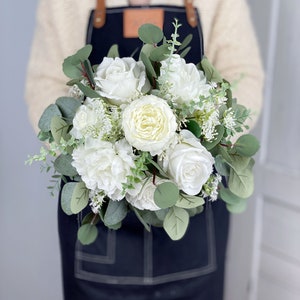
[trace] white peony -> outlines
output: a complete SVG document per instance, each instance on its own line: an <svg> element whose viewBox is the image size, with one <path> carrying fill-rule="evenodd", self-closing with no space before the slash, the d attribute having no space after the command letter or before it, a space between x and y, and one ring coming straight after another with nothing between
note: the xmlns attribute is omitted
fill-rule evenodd
<svg viewBox="0 0 300 300"><path fill-rule="evenodd" d="M130 168L134 167L134 156L132 152L132 149L125 139L119 141L114 144L96 139L88 139L85 144L80 146L74 150L72 154L73 160L72 165L75 167L88 189L104 191L105 195L106 195L113 200L121 200L124 196L122 192L123 189L122 184L127 182L127 176L131 174Z"/></svg>
<svg viewBox="0 0 300 300"><path fill-rule="evenodd" d="M156 177L155 184L153 184L152 178L147 177L132 190L129 190L125 197L128 202L135 207L141 210L148 210L153 211L160 210L160 208L155 204L154 199L154 193L158 184L169 181L167 180Z"/></svg>
<svg viewBox="0 0 300 300"><path fill-rule="evenodd" d="M122 126L124 131L125 137L129 143L138 150L150 152L154 156L162 153L174 140L177 127L176 118L173 112L164 99L159 98L153 95L146 95L134 101L124 109L122 120Z"/></svg>
<svg viewBox="0 0 300 300"><path fill-rule="evenodd" d="M201 95L207 97L210 95L209 91L212 87L206 83L206 78L203 72L197 68L194 64L190 63L186 63L185 60L178 55L174 54L169 58L161 62L160 77L159 75L158 81L160 85L161 92L164 96L173 101L179 104L188 103L192 101L199 102Z"/></svg>
<svg viewBox="0 0 300 300"><path fill-rule="evenodd" d="M98 67L95 75L96 91L102 96L107 98L112 104L119 105L130 102L138 97L143 93L147 93L150 88L150 84L147 78L144 64L140 61L136 62L133 58L129 57L121 58L111 58L105 57L102 62Z"/></svg>
<svg viewBox="0 0 300 300"><path fill-rule="evenodd" d="M189 195L195 195L199 194L203 186L209 178L213 171L214 160L212 156L193 134L187 130L183 130L180 132L181 140L174 148L170 148L167 152L161 163L170 177L178 186L184 192Z"/></svg>

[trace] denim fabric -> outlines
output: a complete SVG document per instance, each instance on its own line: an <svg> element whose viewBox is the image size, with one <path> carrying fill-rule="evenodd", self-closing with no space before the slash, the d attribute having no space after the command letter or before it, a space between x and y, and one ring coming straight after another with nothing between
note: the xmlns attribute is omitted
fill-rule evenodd
<svg viewBox="0 0 300 300"><path fill-rule="evenodd" d="M206 205L204 212L191 218L187 232L182 240L174 242L167 235L162 228L152 228L151 232L147 232L132 212L123 222L122 228L116 231L109 230L100 223L98 225L99 234L96 242L88 246L81 245L77 240L76 233L82 219L82 214L68 216L58 207L58 215L65 300L152 300L156 299L169 300L223 300L224 263L228 232L229 216L223 201L217 201ZM107 9L107 16L106 25L100 29L93 28L91 24L92 12L87 35L87 42L93 45L91 60L92 64L98 64L107 53L110 46L115 43L119 44L120 56L130 56L135 49L141 46L141 41L137 39L124 39L122 35L122 8ZM199 17L198 27L192 28L187 24L184 7L164 7L165 15L164 31L169 38L173 30L172 22L176 16L182 25L179 32L183 39L189 33L193 33L192 50L186 58L188 62L198 63L203 55L203 46L201 25Z"/></svg>

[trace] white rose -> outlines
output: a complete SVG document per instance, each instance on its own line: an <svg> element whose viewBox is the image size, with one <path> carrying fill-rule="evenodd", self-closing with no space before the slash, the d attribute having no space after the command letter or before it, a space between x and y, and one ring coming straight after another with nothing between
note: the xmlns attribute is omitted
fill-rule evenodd
<svg viewBox="0 0 300 300"><path fill-rule="evenodd" d="M165 93L167 97L178 103L186 103L192 101L199 102L199 98L201 95L206 97L209 96L210 85L206 83L206 78L203 72L197 69L196 65L190 63L186 63L185 60L175 53L170 59L167 59L161 62L160 77L159 75L158 81L161 85L161 89L163 93Z"/></svg>
<svg viewBox="0 0 300 300"><path fill-rule="evenodd" d="M162 153L174 139L177 127L176 118L171 109L166 102L166 101L153 95L146 95L134 101L124 109L122 119L122 126L124 131L125 137L129 143L131 145L137 149L143 151L148 151L154 156Z"/></svg>
<svg viewBox="0 0 300 300"><path fill-rule="evenodd" d="M182 141L167 151L166 155L163 159L162 164L165 170L173 181L177 184L180 189L189 195L198 195L204 185L209 178L213 171L214 160L212 156L190 131L186 130L182 130L180 133Z"/></svg>
<svg viewBox="0 0 300 300"><path fill-rule="evenodd" d="M154 185L152 179L152 178L147 177L139 184L138 184L134 190L129 190L125 197L128 202L135 207L141 210L148 210L155 211L161 209L155 204L154 199L154 193L157 187L157 185L167 181L169 181L164 179L158 178L156 178L155 183Z"/></svg>
<svg viewBox="0 0 300 300"><path fill-rule="evenodd" d="M134 167L134 156L132 152L132 148L130 146L124 139L114 144L96 139L88 139L84 145L79 146L72 153L73 160L72 165L74 166L85 183L87 188L93 190L103 190L107 196L113 200L121 200L124 196L122 192L123 189L122 184L127 182L127 176L131 174L130 168Z"/></svg>
<svg viewBox="0 0 300 300"><path fill-rule="evenodd" d="M95 78L96 90L100 95L107 98L112 104L119 105L130 102L131 100L136 98L142 93L147 93L150 88L150 84L147 78L144 64L140 61L136 62L133 58L129 57L121 58L111 58L105 57L97 69Z"/></svg>

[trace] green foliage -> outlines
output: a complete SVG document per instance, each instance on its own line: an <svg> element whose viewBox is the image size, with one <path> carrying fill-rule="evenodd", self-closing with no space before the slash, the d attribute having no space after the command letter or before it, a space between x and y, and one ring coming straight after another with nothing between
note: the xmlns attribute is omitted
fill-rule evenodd
<svg viewBox="0 0 300 300"><path fill-rule="evenodd" d="M181 208L190 209L198 207L204 205L205 202L203 198L198 196L193 196L184 194L180 194L180 196L177 202L176 201L176 206Z"/></svg>
<svg viewBox="0 0 300 300"><path fill-rule="evenodd" d="M249 198L252 194L254 190L254 178L253 173L251 169L247 167L248 168L242 169L244 170L239 170L232 168L230 169L230 173L228 183L228 185L231 191L236 195L242 198Z"/></svg>
<svg viewBox="0 0 300 300"><path fill-rule="evenodd" d="M84 93L84 95L90 98L100 98L100 95L95 91L91 88L81 83L77 83L78 88Z"/></svg>
<svg viewBox="0 0 300 300"><path fill-rule="evenodd" d="M80 78L83 76L84 72L82 65L88 58L90 55L92 51L92 46L90 45L86 45L86 46L79 50L73 55L66 58L63 63L63 71L66 76L72 79L75 79Z"/></svg>
<svg viewBox="0 0 300 300"><path fill-rule="evenodd" d="M59 144L62 138L66 140L69 127L69 126L62 118L58 116L54 116L51 120L51 125L50 127L51 133L55 142L58 144Z"/></svg>
<svg viewBox="0 0 300 300"><path fill-rule="evenodd" d="M104 222L106 226L113 229L112 226L118 225L126 216L128 211L128 207L126 202L125 200L115 201L109 200L107 208L104 217Z"/></svg>
<svg viewBox="0 0 300 300"><path fill-rule="evenodd" d="M221 75L220 74L205 56L200 62L201 68L205 74L205 77L206 75L208 81L219 83L223 81L223 79Z"/></svg>
<svg viewBox="0 0 300 300"><path fill-rule="evenodd" d="M38 126L42 132L47 132L51 130L51 121L54 116L62 116L61 112L56 104L51 104L45 109L42 115L39 120Z"/></svg>
<svg viewBox="0 0 300 300"><path fill-rule="evenodd" d="M152 24L143 24L138 30L138 34L141 41L146 44L157 44L162 41L164 35L162 31L159 27Z"/></svg>
<svg viewBox="0 0 300 300"><path fill-rule="evenodd" d="M98 234L98 231L96 226L92 224L88 223L86 224L82 224L77 233L77 237L81 244L86 245L92 244L97 238Z"/></svg>
<svg viewBox="0 0 300 300"><path fill-rule="evenodd" d="M68 182L63 186L61 200L61 205L62 209L67 215L76 214L83 210L87 205L88 204L89 194L88 190L83 182Z"/></svg>
<svg viewBox="0 0 300 300"><path fill-rule="evenodd" d="M81 105L81 101L77 99L70 97L61 97L56 100L56 104L61 112L62 115L67 124L71 125L75 116L76 112Z"/></svg>
<svg viewBox="0 0 300 300"><path fill-rule="evenodd" d="M246 134L240 137L239 137L235 144L234 143L233 151L236 151L236 153L243 156L250 157L254 156L259 149L260 145L259 146L259 142L256 137L250 134Z"/></svg>
<svg viewBox="0 0 300 300"><path fill-rule="evenodd" d="M151 61L158 62L162 61L162 60L166 59L166 58L169 53L168 45L167 44L163 44L158 47L153 47L152 51L150 53L150 57Z"/></svg>
<svg viewBox="0 0 300 300"><path fill-rule="evenodd" d="M163 227L172 240L177 240L181 239L184 235L187 229L189 222L189 215L187 211L185 209L174 206L169 209L169 211L166 216L163 223Z"/></svg>
<svg viewBox="0 0 300 300"><path fill-rule="evenodd" d="M200 138L202 131L201 132L201 128L198 123L198 122L192 119L191 119L187 121L186 125L188 130L192 132L197 138Z"/></svg>
<svg viewBox="0 0 300 300"><path fill-rule="evenodd" d="M108 52L107 57L114 58L121 56L119 54L118 46L119 45L115 44L111 46Z"/></svg>
<svg viewBox="0 0 300 300"><path fill-rule="evenodd" d="M179 198L179 191L178 186L171 182L165 182L158 185L154 193L154 201L157 206L163 209L166 208L171 207L175 205Z"/></svg>
<svg viewBox="0 0 300 300"><path fill-rule="evenodd" d="M53 164L56 171L61 174L66 176L73 177L77 175L77 171L76 168L73 167L71 163L72 163L72 156L69 154L60 154L55 160Z"/></svg>
<svg viewBox="0 0 300 300"><path fill-rule="evenodd" d="M83 210L88 204L89 196L89 191L86 187L83 181L76 183L73 192L71 199L70 207L73 214L76 214Z"/></svg>

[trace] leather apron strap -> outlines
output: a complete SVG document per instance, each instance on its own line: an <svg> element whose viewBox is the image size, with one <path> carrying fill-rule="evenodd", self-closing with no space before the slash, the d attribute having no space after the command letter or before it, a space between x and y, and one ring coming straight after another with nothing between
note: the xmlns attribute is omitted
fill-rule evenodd
<svg viewBox="0 0 300 300"><path fill-rule="evenodd" d="M96 7L94 13L94 19L93 23L95 28L100 28L105 24L106 16L106 7L105 0L97 0ZM189 24L193 28L197 26L197 18L195 12L195 10L193 4L193 0L184 0L186 12L187 20Z"/></svg>

